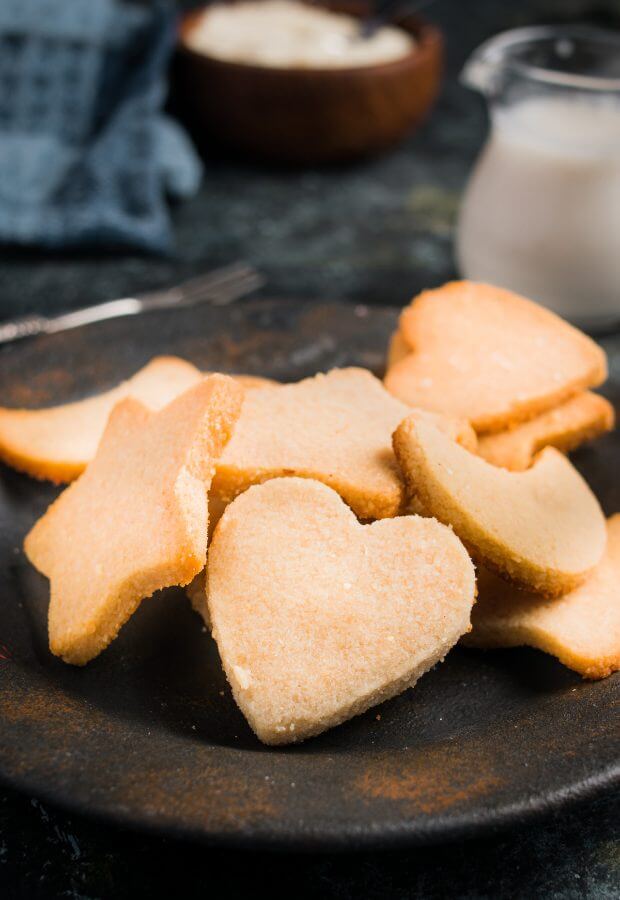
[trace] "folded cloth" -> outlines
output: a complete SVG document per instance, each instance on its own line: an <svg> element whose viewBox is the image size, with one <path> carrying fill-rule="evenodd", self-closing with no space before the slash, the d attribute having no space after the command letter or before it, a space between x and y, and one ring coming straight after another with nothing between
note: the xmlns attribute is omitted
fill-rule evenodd
<svg viewBox="0 0 620 900"><path fill-rule="evenodd" d="M173 244L165 193L182 198L198 189L202 166L183 130L161 112L165 94L165 72L174 41L174 11L166 1L153 0L148 4L118 0L0 0L0 242L56 248L83 246L125 246L153 252L168 252Z"/></svg>

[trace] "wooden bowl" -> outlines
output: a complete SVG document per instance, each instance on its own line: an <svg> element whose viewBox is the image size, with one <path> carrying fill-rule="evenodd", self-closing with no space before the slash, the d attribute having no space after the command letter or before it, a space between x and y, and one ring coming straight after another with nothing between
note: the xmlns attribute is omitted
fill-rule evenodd
<svg viewBox="0 0 620 900"><path fill-rule="evenodd" d="M176 99L199 142L217 139L249 155L278 162L310 164L343 161L380 152L399 141L427 116L438 92L443 64L443 41L439 29L412 16L395 17L394 22L416 38L416 46L408 56L388 63L339 69L277 68L223 61L192 49L186 41L203 10L188 13L181 21L175 82ZM360 3L336 0L322 4L333 10L361 16L366 9Z"/></svg>

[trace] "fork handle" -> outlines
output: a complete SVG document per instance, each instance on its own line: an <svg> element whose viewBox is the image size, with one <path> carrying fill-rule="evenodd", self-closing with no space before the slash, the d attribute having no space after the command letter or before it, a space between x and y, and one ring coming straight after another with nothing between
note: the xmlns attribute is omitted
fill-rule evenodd
<svg viewBox="0 0 620 900"><path fill-rule="evenodd" d="M0 346L13 341L43 334L50 334L113 318L135 314L143 310L144 302L138 298L129 297L103 303L51 317L36 315L26 316L0 324Z"/></svg>
<svg viewBox="0 0 620 900"><path fill-rule="evenodd" d="M17 340L42 334L47 331L49 323L49 319L42 316L33 315L16 319L0 325L0 344L8 343Z"/></svg>

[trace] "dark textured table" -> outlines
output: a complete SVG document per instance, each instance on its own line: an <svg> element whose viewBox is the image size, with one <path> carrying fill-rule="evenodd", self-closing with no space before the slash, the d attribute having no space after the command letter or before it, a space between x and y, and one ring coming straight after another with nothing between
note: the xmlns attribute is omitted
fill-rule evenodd
<svg viewBox="0 0 620 900"><path fill-rule="evenodd" d="M212 154L200 196L173 211L177 243L176 255L168 259L84 253L53 256L7 249L0 249L0 318L34 310L60 310L168 283L234 258L250 259L269 276L268 292L293 297L345 298L355 302L402 304L421 287L440 283L454 274L452 255L453 224L463 183L483 135L484 115L480 101L458 86L455 75L468 52L487 36L504 28L535 22L586 20L620 28L620 0L530 0L516 4L487 0L439 0L432 15L446 30L449 58L448 78L440 103L427 126L396 151L380 160L326 171L284 172L257 168ZM224 852L126 832L64 813L0 788L0 898L119 898L163 895L243 897L259 889L271 894L351 898L459 897L476 898L614 898L620 896L620 848L617 797L603 796L523 828L458 845L378 854L303 857Z"/></svg>

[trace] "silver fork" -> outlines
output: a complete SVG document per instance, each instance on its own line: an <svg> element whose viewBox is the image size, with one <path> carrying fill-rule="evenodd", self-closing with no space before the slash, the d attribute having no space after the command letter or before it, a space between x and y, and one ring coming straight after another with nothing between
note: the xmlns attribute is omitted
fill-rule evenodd
<svg viewBox="0 0 620 900"><path fill-rule="evenodd" d="M213 305L224 306L264 285L264 278L251 266L243 262L237 262L189 280L171 288L105 302L67 313L49 317L37 315L26 316L0 324L0 344L38 335L54 333L109 319L134 315L160 309L186 307L208 301Z"/></svg>

